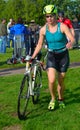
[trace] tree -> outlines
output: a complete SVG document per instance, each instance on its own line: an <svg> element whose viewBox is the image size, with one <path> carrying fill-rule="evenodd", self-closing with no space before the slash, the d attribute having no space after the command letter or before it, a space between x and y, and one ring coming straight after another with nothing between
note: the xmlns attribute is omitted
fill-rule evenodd
<svg viewBox="0 0 80 130"><path fill-rule="evenodd" d="M6 16L4 12L6 4L7 3L3 0L0 0L0 20L2 18L6 18Z"/></svg>
<svg viewBox="0 0 80 130"><path fill-rule="evenodd" d="M14 18L16 21L18 17L20 17L24 18L24 5L22 0L8 0L8 2L7 2L5 11L8 18L9 19L10 18Z"/></svg>
<svg viewBox="0 0 80 130"><path fill-rule="evenodd" d="M43 25L44 23L43 7L48 4L52 4L56 5L56 6L58 10L59 12L59 10L63 10L64 11L66 16L67 16L71 19L73 19L73 18L75 14L78 18L79 20L80 18L79 19L80 13L80 0L66 0L68 1L64 0L0 0L0 18L4 17L7 18L7 22L11 17L14 18L16 21L18 17L20 17L25 18L23 19L29 22L32 20L30 19L35 19L35 20L38 24Z"/></svg>

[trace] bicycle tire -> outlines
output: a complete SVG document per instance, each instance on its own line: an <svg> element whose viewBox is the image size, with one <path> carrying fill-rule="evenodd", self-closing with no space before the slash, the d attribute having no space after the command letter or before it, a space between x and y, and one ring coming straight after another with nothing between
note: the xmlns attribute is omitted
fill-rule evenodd
<svg viewBox="0 0 80 130"><path fill-rule="evenodd" d="M34 95L32 96L32 100L33 104L36 104L38 101L40 94L40 90L42 83L42 71L40 67L38 67L36 71L35 79L34 84L34 88L33 92L34 90Z"/></svg>
<svg viewBox="0 0 80 130"><path fill-rule="evenodd" d="M21 120L25 118L27 114L28 114L26 109L27 109L28 104L30 96L29 85L29 76L28 75L24 75L24 76L21 83L20 90L18 98L18 107L17 108L18 118Z"/></svg>

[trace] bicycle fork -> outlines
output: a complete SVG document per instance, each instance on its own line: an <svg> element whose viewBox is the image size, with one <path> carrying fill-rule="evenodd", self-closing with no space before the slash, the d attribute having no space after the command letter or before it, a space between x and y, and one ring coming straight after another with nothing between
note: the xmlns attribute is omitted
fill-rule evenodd
<svg viewBox="0 0 80 130"><path fill-rule="evenodd" d="M30 74L29 77L30 75L29 85L30 95L33 96L34 96L34 87L35 79L37 67L36 64L33 68L33 70Z"/></svg>

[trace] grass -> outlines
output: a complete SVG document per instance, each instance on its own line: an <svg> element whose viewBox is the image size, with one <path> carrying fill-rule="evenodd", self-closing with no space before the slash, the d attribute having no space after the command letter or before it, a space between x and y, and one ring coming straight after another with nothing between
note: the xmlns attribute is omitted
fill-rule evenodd
<svg viewBox="0 0 80 130"><path fill-rule="evenodd" d="M18 68L24 66L26 65L24 64L19 63L10 65L7 64L7 60L10 58L12 58L12 54L13 50L12 48L7 48L7 50L5 54L0 54L0 69L8 68L6 69L13 68Z"/></svg>
<svg viewBox="0 0 80 130"><path fill-rule="evenodd" d="M78 49L73 49L75 50L70 50L69 53L70 57L70 61L71 63L74 62L80 62L80 50Z"/></svg>
<svg viewBox="0 0 80 130"><path fill-rule="evenodd" d="M39 102L37 105L33 105L32 102L30 102L31 106L31 112L28 116L26 120L20 121L17 116L17 101L19 89L20 84L23 76L22 74L10 76L6 76L0 77L0 130L15 130L13 129L20 130L53 130L79 130L80 128L80 89L80 68L75 68L77 69L69 69L66 75L65 84L66 84L65 95L65 99L66 107L64 110L60 110L58 107L55 111L48 111L47 107L50 100L50 96L48 88L47 76L45 72L43 72L43 78L44 76L43 82L43 86L41 89L41 94Z"/></svg>
<svg viewBox="0 0 80 130"><path fill-rule="evenodd" d="M7 52L4 54L0 54L0 69L8 68L6 69L13 68L18 68L26 66L25 65L25 63L23 64L19 63L10 65L7 64L7 59L11 58L12 56L12 50L13 52L12 48L7 48ZM73 62L80 62L80 50L76 49L72 50L69 51L70 57L70 61ZM43 53L46 51L42 50L43 52ZM43 55L44 55L45 54L43 54Z"/></svg>
<svg viewBox="0 0 80 130"><path fill-rule="evenodd" d="M66 76L65 83L66 87L65 92L65 99L66 107L64 110L60 110L58 107L55 111L48 111L47 107L50 100L50 94L48 88L48 83L47 76L45 72L43 72L43 86L41 89L41 94L39 102L37 105L33 105L32 102L30 102L31 106L31 112L26 119L27 120L20 121L17 116L17 101L19 90L19 89L23 75L24 74L20 74L8 76L4 76L0 77L0 130L80 130L80 67L78 68L70 68L67 73ZM19 67L20 67L26 64L20 65L22 64L13 65L9 65L5 64L6 59L11 55L11 51L13 50L6 50L8 51L7 54L2 55L1 53L0 56L0 66L1 68ZM80 62L80 51L78 50L70 50L70 56L71 62Z"/></svg>

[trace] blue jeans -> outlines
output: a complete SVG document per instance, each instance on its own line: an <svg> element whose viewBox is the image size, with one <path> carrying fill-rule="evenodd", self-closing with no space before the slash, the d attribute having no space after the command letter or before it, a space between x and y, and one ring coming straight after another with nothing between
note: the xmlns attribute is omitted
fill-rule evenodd
<svg viewBox="0 0 80 130"><path fill-rule="evenodd" d="M8 34L7 38L8 40L7 45L9 49L10 47L10 42L12 42L12 46L14 49L14 38L13 40L14 36L13 34Z"/></svg>
<svg viewBox="0 0 80 130"><path fill-rule="evenodd" d="M0 53L6 53L6 49L7 41L7 36L0 36Z"/></svg>
<svg viewBox="0 0 80 130"><path fill-rule="evenodd" d="M29 40L25 40L25 45L26 51L26 55L30 55L29 54L30 49Z"/></svg>

